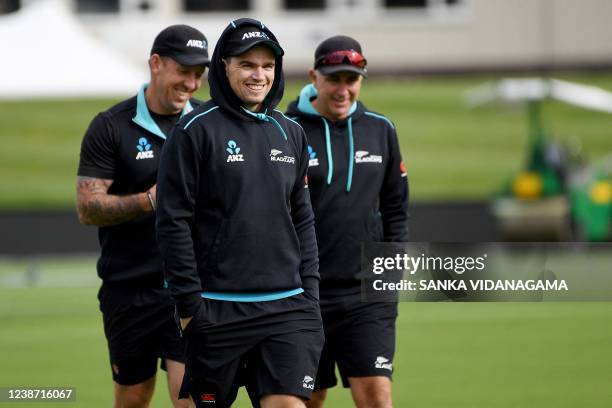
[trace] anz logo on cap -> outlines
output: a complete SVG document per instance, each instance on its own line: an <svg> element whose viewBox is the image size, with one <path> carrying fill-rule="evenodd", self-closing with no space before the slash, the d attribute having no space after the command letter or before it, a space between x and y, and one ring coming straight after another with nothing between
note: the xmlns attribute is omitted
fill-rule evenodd
<svg viewBox="0 0 612 408"><path fill-rule="evenodd" d="M243 34L242 39L243 41L247 39L256 38L260 38L269 39L269 38L265 32L255 31L251 32L247 32Z"/></svg>
<svg viewBox="0 0 612 408"><path fill-rule="evenodd" d="M204 41L200 40L190 39L186 44L187 47L194 47L204 49L207 47L207 43Z"/></svg>
<svg viewBox="0 0 612 408"><path fill-rule="evenodd" d="M243 155L244 154L239 154L241 150L240 148L234 140L229 140L227 146L226 150L229 154L227 158L226 162L243 162L245 161Z"/></svg>

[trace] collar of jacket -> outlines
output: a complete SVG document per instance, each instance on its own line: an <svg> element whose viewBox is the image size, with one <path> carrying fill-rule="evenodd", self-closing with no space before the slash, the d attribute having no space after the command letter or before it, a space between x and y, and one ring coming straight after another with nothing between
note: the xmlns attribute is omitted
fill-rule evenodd
<svg viewBox="0 0 612 408"><path fill-rule="evenodd" d="M311 100L317 97L317 90L313 84L309 84L302 88L299 96L297 108L303 113L317 116L321 116L319 112L313 107ZM347 115L350 116L357 110L357 102L355 101L351 106Z"/></svg>
<svg viewBox="0 0 612 408"><path fill-rule="evenodd" d="M166 136L161 130L150 114L146 101L145 92L149 84L147 83L142 85L138 93L137 98L136 114L132 119L133 122L148 131L165 140ZM180 117L182 117L194 109L188 100L183 109Z"/></svg>

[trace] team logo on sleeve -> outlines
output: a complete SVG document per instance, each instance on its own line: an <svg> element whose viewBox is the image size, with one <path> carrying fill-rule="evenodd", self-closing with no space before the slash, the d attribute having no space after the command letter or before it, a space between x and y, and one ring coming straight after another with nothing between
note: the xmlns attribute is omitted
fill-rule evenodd
<svg viewBox="0 0 612 408"><path fill-rule="evenodd" d="M295 158L290 156L285 155L284 156L282 151L277 149L271 149L270 154L270 160L273 162L282 162L290 164L295 164Z"/></svg>
<svg viewBox="0 0 612 408"><path fill-rule="evenodd" d="M356 152L355 153L355 162L356 164L365 163L382 163L382 157L381 155L377 155L371 154L367 151L364 151L360 150Z"/></svg>
<svg viewBox="0 0 612 408"><path fill-rule="evenodd" d="M145 137L141 137L138 141L138 145L136 147L138 151L137 155L136 156L136 160L149 159L155 158L154 157L154 152L151 145Z"/></svg>
<svg viewBox="0 0 612 408"><path fill-rule="evenodd" d="M376 359L375 364L375 368L380 369L385 369L391 371L392 371L392 362L388 359L384 357L380 356L379 355Z"/></svg>
<svg viewBox="0 0 612 408"><path fill-rule="evenodd" d="M317 154L309 144L308 148L309 160L309 167L312 167L319 166L319 162L317 156Z"/></svg>
<svg viewBox="0 0 612 408"><path fill-rule="evenodd" d="M303 388L305 388L313 390L314 388L314 380L310 375L309 377L308 375L304 377L303 382Z"/></svg>
<svg viewBox="0 0 612 408"><path fill-rule="evenodd" d="M243 154L240 154L241 149L240 148L234 140L229 140L227 144L227 146L226 150L229 154L227 158L226 162L244 162L245 160Z"/></svg>
<svg viewBox="0 0 612 408"><path fill-rule="evenodd" d="M202 393L200 397L200 401L204 403L216 403L216 398L214 393Z"/></svg>

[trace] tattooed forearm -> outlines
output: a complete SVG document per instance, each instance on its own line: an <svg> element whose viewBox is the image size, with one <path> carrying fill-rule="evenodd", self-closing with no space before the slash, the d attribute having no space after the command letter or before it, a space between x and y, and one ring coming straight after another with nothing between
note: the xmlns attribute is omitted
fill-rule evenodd
<svg viewBox="0 0 612 408"><path fill-rule="evenodd" d="M108 190L113 181L112 180L83 177L77 177L77 210L80 222L86 225L109 226L119 224L130 220L138 216L152 211L151 205L145 193L140 193L122 196L108 194Z"/></svg>

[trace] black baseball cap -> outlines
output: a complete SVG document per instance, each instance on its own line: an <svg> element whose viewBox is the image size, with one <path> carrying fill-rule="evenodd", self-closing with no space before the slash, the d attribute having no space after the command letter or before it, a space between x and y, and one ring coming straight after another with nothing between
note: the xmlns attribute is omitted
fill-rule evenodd
<svg viewBox="0 0 612 408"><path fill-rule="evenodd" d="M157 35L153 43L151 54L155 54L172 58L179 63L186 66L193 66L202 65L209 66L210 62L208 54L208 42L205 36L198 30L190 26L189 25L173 25L166 28Z"/></svg>
<svg viewBox="0 0 612 408"><path fill-rule="evenodd" d="M315 52L315 59L314 68L323 74L327 75L339 72L354 72L366 77L367 70L366 68L367 60L363 57L361 46L356 40L350 37L342 35L338 35L329 38L320 43Z"/></svg>
<svg viewBox="0 0 612 408"><path fill-rule="evenodd" d="M231 33L230 33L225 41L223 51L223 57L236 56L243 54L255 46L260 45L266 45L273 51L276 56L284 56L284 51L276 41L268 36L266 32L260 27L252 25L246 25L248 26L243 26Z"/></svg>

